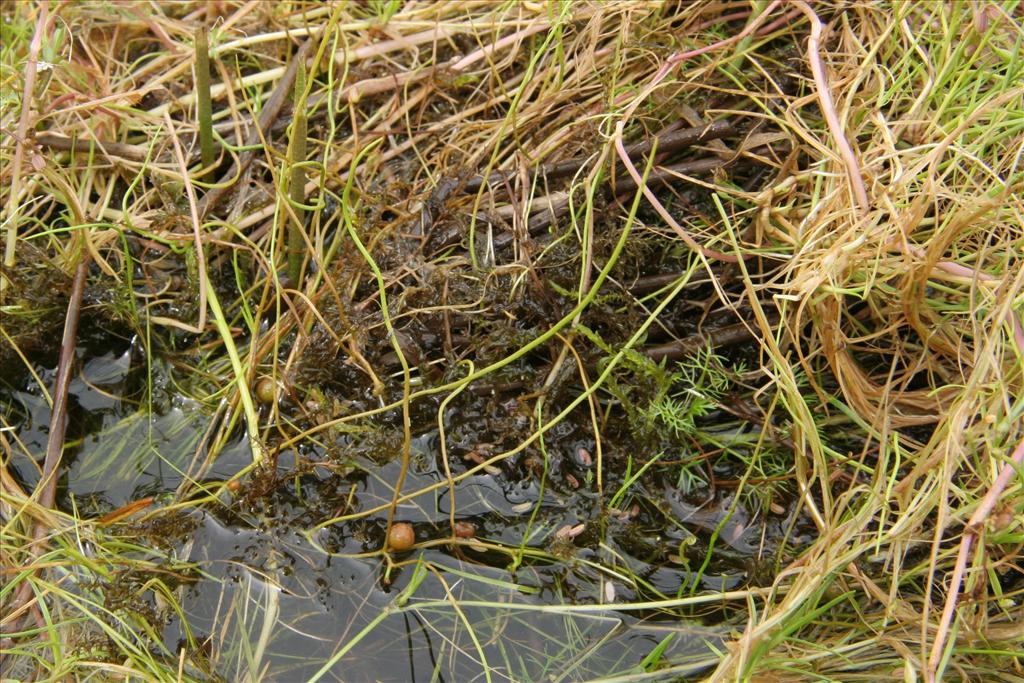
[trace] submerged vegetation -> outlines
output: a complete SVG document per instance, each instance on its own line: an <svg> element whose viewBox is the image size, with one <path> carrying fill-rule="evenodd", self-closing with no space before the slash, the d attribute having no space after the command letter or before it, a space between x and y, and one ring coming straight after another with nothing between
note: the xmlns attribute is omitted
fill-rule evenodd
<svg viewBox="0 0 1024 683"><path fill-rule="evenodd" d="M1024 32L1017 3L722 1L695 2L253 2L47 3L2 5L0 359L2 680L610 680L1024 680L1024 494Z"/></svg>

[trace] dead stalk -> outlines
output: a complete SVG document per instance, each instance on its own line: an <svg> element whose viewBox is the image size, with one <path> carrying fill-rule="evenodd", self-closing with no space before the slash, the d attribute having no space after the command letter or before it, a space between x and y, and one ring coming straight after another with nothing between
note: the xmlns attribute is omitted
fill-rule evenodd
<svg viewBox="0 0 1024 683"><path fill-rule="evenodd" d="M15 144L15 151L12 163L10 196L6 211L8 224L3 264L7 268L11 268L14 264L18 233L22 168L32 115L34 91L39 55L44 35L47 31L48 1L44 0L41 4L29 50L26 68L24 87L22 92L21 107ZM4 291L8 278L0 276L0 294Z"/></svg>
<svg viewBox="0 0 1024 683"><path fill-rule="evenodd" d="M1016 447L1008 460L1004 462L995 480L966 524L963 532L957 557L947 590L947 596L940 621L935 636L925 672L925 678L928 683L934 683L939 669L960 596L960 592L973 544L984 532L984 527L1004 490L1018 473L1024 462L1024 439Z"/></svg>

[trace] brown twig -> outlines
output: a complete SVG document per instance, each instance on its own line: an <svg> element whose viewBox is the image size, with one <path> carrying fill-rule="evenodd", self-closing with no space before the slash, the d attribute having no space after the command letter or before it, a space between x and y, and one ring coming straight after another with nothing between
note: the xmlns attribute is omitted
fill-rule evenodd
<svg viewBox="0 0 1024 683"><path fill-rule="evenodd" d="M733 165L739 158L727 160L712 156L703 158L691 159L671 165L654 167L648 175L648 183L656 182L668 185L674 181L686 180L685 176L701 176ZM544 232L557 217L568 211L568 196L563 203L550 206L539 205L539 214L531 216L528 225L529 233L535 235ZM636 181L631 177L619 179L614 189L619 195L633 193L636 189ZM606 188L606 195L611 195L610 188Z"/></svg>
<svg viewBox="0 0 1024 683"><path fill-rule="evenodd" d="M42 476L39 485L41 489L38 498L40 505L49 508L53 507L57 482L57 471L59 467L63 450L66 426L68 391L76 348L77 333L82 300L88 268L88 258L84 254L75 272L65 322L55 385L52 393L53 407L49 424L49 432Z"/></svg>
<svg viewBox="0 0 1024 683"><path fill-rule="evenodd" d="M75 272L65 322L55 384L52 392L53 404L50 419L46 453L41 477L36 487L34 495L41 507L49 509L54 507L57 485L64 446L67 421L68 392L77 343L77 333L81 307L88 267L88 252L84 252ZM27 605L33 594L30 580L26 578L21 583L12 605L7 606L10 614L17 613ZM27 564L32 564L42 553L44 547L43 540L47 532L46 526L37 519L34 524L33 538L34 542L30 549L31 559Z"/></svg>
<svg viewBox="0 0 1024 683"><path fill-rule="evenodd" d="M688 247L706 257L731 262L739 261L741 256L725 254L702 246L677 222L651 190L641 177L638 170L632 163L625 148L622 143L622 138L624 127L624 120L620 120L616 125L614 141L615 148L626 169L637 187L640 187L644 196L662 219L672 228Z"/></svg>
<svg viewBox="0 0 1024 683"><path fill-rule="evenodd" d="M644 196L659 215L691 249L700 253L705 257L731 262L739 261L743 256L724 254L704 247L696 242L683 227L678 224L641 178L624 145L623 138L625 125L639 106L669 74L676 66L684 61L700 55L718 50L741 40L755 31L780 4L782 0L773 0L763 11L740 32L724 40L699 48L670 56L647 85L627 108L616 125L613 137L613 143L620 160L638 187L642 189Z"/></svg>
<svg viewBox="0 0 1024 683"><path fill-rule="evenodd" d="M144 162L147 157L147 148L137 145L119 143L107 140L74 138L48 133L40 133L35 136L35 142L42 146L61 151L80 152L84 153L94 149L107 158L113 160L124 159L135 162Z"/></svg>
<svg viewBox="0 0 1024 683"><path fill-rule="evenodd" d="M648 182L656 181L668 184L673 181L686 180L680 176L702 175L721 168L726 168L744 159L740 157L728 160L713 156L704 158L691 159L671 165L654 168L648 175ZM545 196L536 198L531 202L527 230L528 234L535 236L543 234L555 220L570 210L569 193L565 191L557 191ZM481 218L487 219L491 218L509 220L518 208L512 205L503 205ZM431 247L435 252L458 243L462 238L461 232L456 231L446 235ZM511 232L503 232L494 236L493 243L494 249L502 249L509 245L515 238ZM630 177L619 179L616 189L619 193L635 191L636 187L635 180ZM605 188L605 195L610 196L609 188Z"/></svg>
<svg viewBox="0 0 1024 683"><path fill-rule="evenodd" d="M715 348L733 346L756 339L756 335L752 330L753 323L742 322L713 329L692 335L676 341L643 347L642 352L657 362L663 359L676 360L694 355L703 348L708 346Z"/></svg>
<svg viewBox="0 0 1024 683"><path fill-rule="evenodd" d="M649 153L656 143L659 154L671 154L694 145L731 136L737 132L731 121L717 121L705 126L692 127L674 131L661 136L657 136L627 147L626 152L632 159ZM538 176L551 180L572 175L592 161L592 156L574 158L548 165L544 165L530 171L529 176L531 180ZM514 172L507 173L497 172L485 180L494 187L500 186L506 181L514 177ZM462 188L463 192L472 193L478 191L485 181L481 175L469 179Z"/></svg>

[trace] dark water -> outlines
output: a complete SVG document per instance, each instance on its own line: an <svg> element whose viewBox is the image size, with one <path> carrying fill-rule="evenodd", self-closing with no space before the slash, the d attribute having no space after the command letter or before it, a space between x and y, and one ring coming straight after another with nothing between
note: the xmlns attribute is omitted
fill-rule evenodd
<svg viewBox="0 0 1024 683"><path fill-rule="evenodd" d="M606 516L584 468L572 459L583 433L569 422L548 441L552 478L574 473L577 486L541 486L523 458L506 467L468 477L456 487L456 516L476 523L477 538L531 551L514 564L509 553L439 545L403 556L386 583L381 557L359 557L380 548L387 519L384 512L317 529L342 509L358 512L390 501L399 466L396 458L376 452L387 441L328 434L318 443L280 453L271 483L210 504L176 507L139 525L126 524L97 530L162 549L168 560L194 565L194 572L175 589L184 620L157 595L146 594L169 658L186 648L186 673L202 679L292 681L571 681L620 676L625 680L680 679L713 666L733 617L720 605L698 613L663 610L622 611L592 606L687 596L691 590L728 590L748 586L761 559L784 534L790 513L769 519L735 503L724 489L697 502L669 482L660 490L649 490L632 520ZM98 516L145 496L157 496L149 512L176 502L175 492L200 470L218 403L189 400L176 390L174 369L161 359L147 359L134 342L83 344L78 374L72 382L70 420L58 504L85 517ZM0 399L7 422L24 445L13 453L7 467L27 491L36 484L45 448L49 410L40 390L23 367L3 368ZM446 486L406 501L395 517L414 524L419 542L446 537L452 493ZM402 490L409 492L444 480L436 421L417 420L411 469ZM228 479L252 460L242 429L201 474L205 480ZM468 399L466 425L453 419L448 443L488 441L484 400ZM717 529L716 562L697 577L702 549ZM557 529L582 524L585 530L570 543L551 544ZM671 667L671 675L640 667L661 643L660 667ZM52 359L41 359L35 368L45 384L53 384ZM458 473L471 465L453 456L451 466Z"/></svg>

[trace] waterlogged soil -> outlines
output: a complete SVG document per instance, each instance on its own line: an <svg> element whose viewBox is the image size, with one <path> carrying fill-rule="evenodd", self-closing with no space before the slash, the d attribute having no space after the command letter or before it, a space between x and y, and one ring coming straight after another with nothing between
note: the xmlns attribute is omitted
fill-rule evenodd
<svg viewBox="0 0 1024 683"><path fill-rule="evenodd" d="M380 311L376 278L347 239L329 267L333 285L317 293L317 317L301 335L274 315L291 315L289 306L258 300L240 281L258 276L252 263L211 249L207 274L222 299L265 317L248 325L285 331L253 380L275 395L258 405L258 439L267 449L266 463L256 468L242 412L231 406L233 373L218 335L192 336L145 320L196 318L196 284L186 258L126 235L135 268L133 292L117 290L95 268L86 290L57 498L59 508L93 521L98 539L131 545L140 567L77 580L77 586L130 623L148 623L162 642L148 648L194 678L236 681L262 670L267 680L423 681L446 680L570 681L671 668L676 679L713 667L729 633L746 623L745 600L718 600L721 593L770 584L815 533L797 499L788 426L764 415L771 399L751 334L751 312L720 300L745 301L741 279L727 264L686 272L691 254L652 229L637 230L618 253L623 207L600 211L587 267L596 273L617 254L606 283L571 327L511 361L502 360L571 315L580 298L580 245L544 227L528 235L481 224L475 253L465 239L469 196L457 192L460 181L442 179L417 210L364 209L358 218L386 280L394 335L418 391L440 386L501 361L503 367L457 391L440 391L410 403L408 442L401 409L378 411L403 397L402 366ZM0 400L6 427L18 440L6 467L25 492L36 489L46 448L50 412L44 391L55 377L66 282L43 286L43 273L14 281L19 298L39 293L39 323L12 329L22 355L0 348ZM403 480L394 521L413 526L414 549L382 555L395 485ZM91 658L117 660L117 650L88 622L76 640ZM687 211L714 213L707 191L690 188L677 193ZM732 179L753 190L768 180L763 168L737 166ZM329 241L339 234L340 207L325 200L322 219ZM401 186L380 188L381 206L406 206L410 193ZM838 426L824 437L838 453L850 447ZM607 370L590 401L583 396ZM154 590L155 576L174 594Z"/></svg>
<svg viewBox="0 0 1024 683"><path fill-rule="evenodd" d="M720 602L694 607L617 610L592 606L655 601L770 584L778 566L800 550L813 532L786 485L762 485L737 492L745 464L711 459L694 469L702 454L696 445L657 450L616 410L603 422L602 490L598 491L593 416L584 403L536 444L449 487L437 420L442 398L420 400L412 412L412 459L401 491L416 494L397 508L394 519L413 524L418 545L389 569L380 557L393 490L401 469L402 427L398 411L321 432L297 446L275 449L272 465L243 478L238 489L189 506L199 484L227 480L252 462L245 430L239 426L211 463L205 462L215 421L224 418L217 402L200 402L183 393L182 357L145 352L138 339L87 318L80 335L58 506L97 519L142 500L141 513L99 526L97 532L138 544L158 568L174 573L180 614L145 586L145 575L113 575L101 586L107 600L154 623L168 653L186 649L187 673L202 678L239 681L256 661L270 680L465 681L490 671L494 680L582 680L673 664L676 677L707 670L730 629L747 618ZM524 361L487 388L466 390L443 407L449 469L453 477L528 437L536 423L526 396L542 378ZM0 381L0 399L7 424L22 443L7 465L25 491L36 486L42 462L20 454L45 452L49 407L29 371L7 357ZM321 403L331 403L331 417L380 404L369 388L353 382L346 397L339 387L345 374L325 370ZM722 410L702 417L699 428L727 443L750 438L757 428ZM283 398L276 412L261 406L261 419L316 421L324 406L295 406ZM43 385L53 385L57 350L45 349L29 358ZM450 545L452 509L462 531L481 543ZM575 387L549 397L551 413L573 397Z"/></svg>

